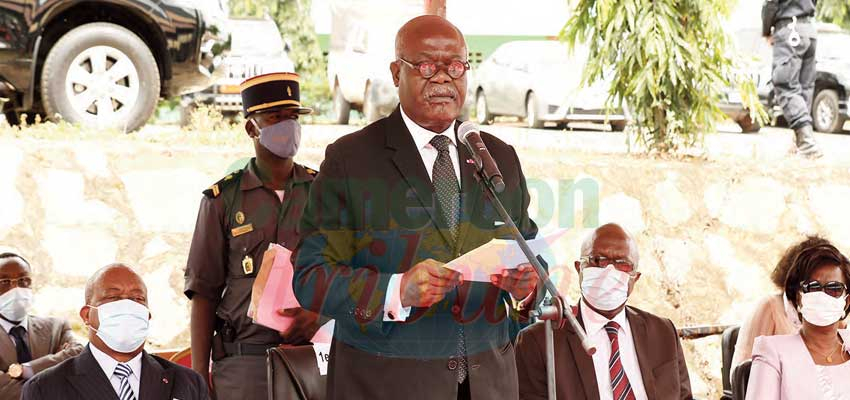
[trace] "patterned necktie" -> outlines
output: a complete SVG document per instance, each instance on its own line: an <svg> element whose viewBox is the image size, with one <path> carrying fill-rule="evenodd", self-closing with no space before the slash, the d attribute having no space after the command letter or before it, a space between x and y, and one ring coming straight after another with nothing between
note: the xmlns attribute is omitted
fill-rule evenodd
<svg viewBox="0 0 850 400"><path fill-rule="evenodd" d="M11 329L9 333L15 340L15 345L17 360L17 364L23 364L31 361L32 359L31 353L26 341L26 331L24 327L20 326L16 326Z"/></svg>
<svg viewBox="0 0 850 400"><path fill-rule="evenodd" d="M450 155L450 139L443 134L437 134L430 140L430 144L438 150L438 155L433 166L432 179L435 188L437 199L437 205L441 212L450 231L453 240L457 240L459 221L459 212L460 188L453 164Z"/></svg>
<svg viewBox="0 0 850 400"><path fill-rule="evenodd" d="M619 345L618 332L620 325L614 321L610 321L605 327L608 336L611 344L611 354L609 364L609 372L614 400L635 400L631 385L626 374L621 361Z"/></svg>
<svg viewBox="0 0 850 400"><path fill-rule="evenodd" d="M460 198L460 187L450 155L450 139L444 135L434 135L429 143L439 152L433 167L432 178L436 193L438 205L451 233L452 238L455 242L458 237ZM462 324L457 324L457 345L455 353L457 365L457 383L462 383L467 379L468 366L466 354L465 332Z"/></svg>
<svg viewBox="0 0 850 400"><path fill-rule="evenodd" d="M114 371L113 375L120 379L120 384L119 389L118 396L120 400L135 400L136 398L131 387L128 377L132 374L132 370L127 364L119 363L116 367Z"/></svg>

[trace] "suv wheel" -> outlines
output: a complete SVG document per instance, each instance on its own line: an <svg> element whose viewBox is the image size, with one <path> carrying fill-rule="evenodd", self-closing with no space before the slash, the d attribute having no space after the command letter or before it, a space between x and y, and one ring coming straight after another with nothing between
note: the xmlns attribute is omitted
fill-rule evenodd
<svg viewBox="0 0 850 400"><path fill-rule="evenodd" d="M814 130L821 132L842 132L845 119L840 112L838 95L836 91L830 89L820 90L816 96L813 103L812 112L813 126Z"/></svg>
<svg viewBox="0 0 850 400"><path fill-rule="evenodd" d="M139 128L153 115L160 93L160 76L156 61L144 41L127 29L111 23L90 23L75 28L62 37L49 52L43 68L41 80L41 96L48 118L55 119L57 115L69 122L98 127L118 128L128 132Z"/></svg>
<svg viewBox="0 0 850 400"><path fill-rule="evenodd" d="M335 84L333 94L333 107L334 120L336 124L342 125L346 125L349 123L350 109L350 104L344 97L340 88L338 84Z"/></svg>

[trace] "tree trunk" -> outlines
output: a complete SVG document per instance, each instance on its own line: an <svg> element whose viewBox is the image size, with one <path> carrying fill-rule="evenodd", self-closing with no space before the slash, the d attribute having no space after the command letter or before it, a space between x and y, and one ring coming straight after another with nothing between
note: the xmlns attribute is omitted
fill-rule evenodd
<svg viewBox="0 0 850 400"><path fill-rule="evenodd" d="M446 0L425 0L425 14L433 15L437 15L446 18Z"/></svg>

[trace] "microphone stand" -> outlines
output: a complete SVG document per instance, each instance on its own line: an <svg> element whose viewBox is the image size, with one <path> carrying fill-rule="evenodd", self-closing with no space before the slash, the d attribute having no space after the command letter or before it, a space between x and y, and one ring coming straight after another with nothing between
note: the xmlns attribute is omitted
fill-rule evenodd
<svg viewBox="0 0 850 400"><path fill-rule="evenodd" d="M521 249L536 272L539 280L544 286L550 297L545 299L537 308L531 312L532 316L544 321L545 332L546 361L548 400L556 400L556 394L553 328L562 328L568 322L575 332L588 355L593 355L596 350L591 344L585 332L571 312L571 308L565 304L563 298L538 259L527 243L498 197L495 189L489 179L485 176L481 160L476 157L472 157L476 167L475 177L483 186L485 195L494 207L503 220Z"/></svg>

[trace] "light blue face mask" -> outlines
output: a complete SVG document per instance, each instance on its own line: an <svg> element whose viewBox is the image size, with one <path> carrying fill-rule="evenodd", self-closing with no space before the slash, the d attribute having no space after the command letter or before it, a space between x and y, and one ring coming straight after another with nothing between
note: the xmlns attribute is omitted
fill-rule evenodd
<svg viewBox="0 0 850 400"><path fill-rule="evenodd" d="M131 353L143 345L149 335L149 323L150 313L147 307L132 300L125 299L102 304L98 307L87 306L98 311L99 328L95 328L89 324L89 328L95 331L96 333L110 349L120 353Z"/></svg>
<svg viewBox="0 0 850 400"><path fill-rule="evenodd" d="M301 136L301 128L297 120L291 119L286 119L275 124L261 129L255 120L251 120L260 132L259 140L260 144L278 157L283 158L291 158L295 156L299 148Z"/></svg>

